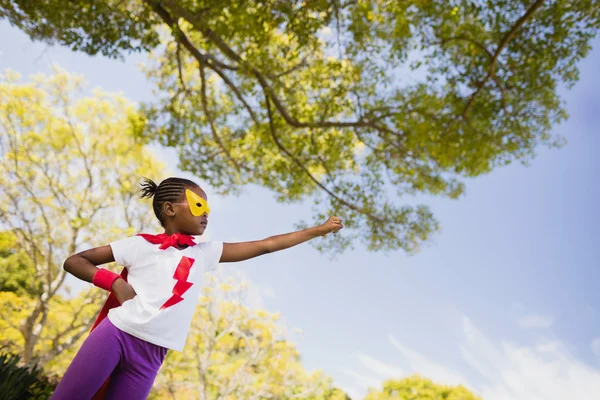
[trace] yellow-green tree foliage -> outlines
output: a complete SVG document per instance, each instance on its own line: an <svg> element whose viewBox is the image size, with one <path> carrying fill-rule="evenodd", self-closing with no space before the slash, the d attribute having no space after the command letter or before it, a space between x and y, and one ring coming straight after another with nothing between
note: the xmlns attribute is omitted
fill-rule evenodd
<svg viewBox="0 0 600 400"><path fill-rule="evenodd" d="M251 310L243 305L241 299L244 293L244 285L230 282L214 285L215 280L209 277L209 285L204 289L183 353L171 352L157 378L153 397L158 398L175 398L179 399L198 398L203 400L224 399L263 399L267 398L288 399L344 399L343 393L331 387L331 381L319 371L310 373L301 364L299 354L294 345L286 339L284 331L278 323L278 315L261 310Z"/></svg>
<svg viewBox="0 0 600 400"><path fill-rule="evenodd" d="M146 111L156 129L146 131L147 137L178 150L182 166L223 192L234 191L242 185L255 184L271 190L283 202L315 200L315 220L334 214L344 217L345 235L329 235L319 246L341 248L357 241L373 250L401 248L413 252L439 225L427 205L415 206L405 199L415 194L455 198L463 192L463 179L483 174L509 162L530 160L538 147L560 144L551 128L567 116L557 88L572 85L578 80L577 62L587 55L600 27L600 3L596 0L475 1L471 0L306 0L97 0L92 3L82 0L0 0L0 14L32 37L93 54L121 57L132 51L152 52L154 61L146 70L158 93L149 103Z"/></svg>
<svg viewBox="0 0 600 400"><path fill-rule="evenodd" d="M0 292L13 292L19 295L36 295L41 289L41 283L35 276L35 269L32 260L28 258L26 253L19 245L17 236L13 232L7 231L0 231Z"/></svg>
<svg viewBox="0 0 600 400"><path fill-rule="evenodd" d="M100 302L107 295L96 289L70 294L62 264L67 256L85 248L106 244L115 238L126 236L143 229L155 229L152 214L147 204L136 201L136 184L142 175L158 176L163 167L134 136L134 131L144 128L145 121L134 105L119 95L96 90L90 93L83 92L85 80L57 68L54 75L33 75L28 82L21 82L18 73L5 70L0 79L0 224L3 230L0 236L0 266L7 266L0 274L0 300L2 339L11 351L23 356L25 362L37 361L44 366L75 346L88 332Z"/></svg>
<svg viewBox="0 0 600 400"><path fill-rule="evenodd" d="M483 400L462 386L448 386L436 384L430 380L419 376L413 376L399 380L389 380L383 383L383 391L372 391L366 396L365 400Z"/></svg>

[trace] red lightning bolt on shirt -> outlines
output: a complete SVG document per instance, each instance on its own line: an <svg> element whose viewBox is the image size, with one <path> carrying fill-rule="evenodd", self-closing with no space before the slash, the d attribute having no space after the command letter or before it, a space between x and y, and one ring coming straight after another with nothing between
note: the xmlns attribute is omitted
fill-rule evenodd
<svg viewBox="0 0 600 400"><path fill-rule="evenodd" d="M165 309L174 305L182 301L183 299L182 295L194 284L187 281L189 274L191 268L195 260L189 257L183 256L178 265L173 276L177 281L172 291L173 295L162 305L160 309Z"/></svg>

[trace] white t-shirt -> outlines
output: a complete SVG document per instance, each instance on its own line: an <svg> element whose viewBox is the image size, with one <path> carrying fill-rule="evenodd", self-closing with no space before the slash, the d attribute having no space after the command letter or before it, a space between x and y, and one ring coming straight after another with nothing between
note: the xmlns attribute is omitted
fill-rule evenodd
<svg viewBox="0 0 600 400"><path fill-rule="evenodd" d="M200 237L195 237L196 245L181 249L173 247L161 250L158 244L152 244L139 235L110 243L116 263L128 269L128 281L136 292L136 297L109 311L108 318L119 329L131 335L156 345L179 351L183 350L197 303L200 291L203 286L205 271L215 269L220 259L223 248L223 242L200 242Z"/></svg>

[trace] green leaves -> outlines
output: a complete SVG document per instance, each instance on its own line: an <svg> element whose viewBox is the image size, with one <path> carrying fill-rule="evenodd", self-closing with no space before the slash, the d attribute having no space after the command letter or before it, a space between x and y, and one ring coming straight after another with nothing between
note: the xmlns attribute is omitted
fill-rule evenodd
<svg viewBox="0 0 600 400"><path fill-rule="evenodd" d="M82 51L92 55L99 54L113 58L122 58L124 53L147 50L158 45L158 35L152 28L157 21L141 1L130 1L124 2L112 0L95 2L54 0L41 2L26 0L0 0L0 17L7 18L11 23L26 32L32 39L65 45L76 51Z"/></svg>
<svg viewBox="0 0 600 400"><path fill-rule="evenodd" d="M399 380L389 380L383 383L383 390L380 392L373 390L366 396L365 400L459 400L481 400L481 398L473 394L468 390L462 386L455 387L435 384L428 379L417 376L413 376Z"/></svg>
<svg viewBox="0 0 600 400"><path fill-rule="evenodd" d="M12 231L0 231L0 292L12 292L21 295L25 295L34 296L41 293L41 282L36 279L36 271L33 262L19 244L17 236Z"/></svg>
<svg viewBox="0 0 600 400"><path fill-rule="evenodd" d="M178 150L182 169L192 172L223 193L235 193L242 185L257 184L272 190L279 200L293 202L309 199L315 202L315 219L334 212L349 222L343 235L368 244L371 250L403 249L414 252L439 225L426 206L409 207L405 196L432 195L458 198L464 190L461 178L486 174L498 165L531 160L537 147L561 143L552 133L552 127L567 117L557 91L560 85L570 86L578 79L577 62L589 52L589 44L600 28L599 4L591 0L578 1L478 2L467 0L448 2L439 0L399 2L385 1L221 1L147 0L119 2L104 1L97 4L98 10L110 8L110 18L123 23L111 25L121 33L118 41L70 4L63 8L71 13L54 13L48 8L18 13L23 28L36 38L36 31L28 30L27 20L43 14L53 28L45 37L92 54L101 50L114 57L132 50L151 50L151 61L144 69L157 90L157 98L143 106L147 121L137 133L147 141L153 140ZM83 20L75 38L64 35L74 15ZM341 250L352 241L337 239L320 243L323 248ZM11 19L16 6L5 6Z"/></svg>
<svg viewBox="0 0 600 400"><path fill-rule="evenodd" d="M192 56L177 57L173 44L155 56L159 62L148 68L149 76L163 92L174 93L184 86L188 89L175 100L165 97L153 106L153 116L169 116L170 133L153 134L155 138L169 137L169 144L181 148L182 167L197 174L225 192L240 184L256 183L274 190L280 200L299 201L312 196L320 205L315 210L316 219L335 213L343 217L350 231L345 239L331 238L319 246L338 249L351 245L348 236L361 241L373 250L402 249L413 252L439 226L426 206L409 207L387 197L391 185L399 197L423 193L458 198L463 190L460 176L476 176L514 160L528 160L538 144L554 145L549 129L565 117L555 90L561 78L568 82L575 75L557 70L559 63L573 64L586 50L583 42L569 43L580 51L539 53L523 51L542 40L570 42L578 36L588 38L597 29L598 15L590 3L575 10L566 3L532 3L526 8L507 3L488 10L470 3L418 2L405 5L389 2L361 2L349 4L331 4L319 14L302 13L311 29L296 31L293 24L298 15L290 10L286 16L262 2L265 11L258 20L248 21L235 6L220 11L207 5L211 18L191 13L181 2L164 2L166 12L187 22L183 33L195 39L200 51L231 63L232 69L215 68ZM569 9L570 18L595 22L594 28L574 27L565 35L548 37L536 28L540 22L549 30L562 21L546 17ZM396 72L418 50L424 79L411 84L395 80ZM205 103L213 108L198 115L202 86L193 75L198 66L207 70ZM176 70L183 70L188 83L174 78ZM206 133L209 113L216 129ZM316 19L321 27L312 27Z"/></svg>
<svg viewBox="0 0 600 400"><path fill-rule="evenodd" d="M27 399L46 400L50 398L56 385L48 380L37 366L30 367L19 365L20 357L2 352L0 355L0 391L5 399L12 400L23 400Z"/></svg>

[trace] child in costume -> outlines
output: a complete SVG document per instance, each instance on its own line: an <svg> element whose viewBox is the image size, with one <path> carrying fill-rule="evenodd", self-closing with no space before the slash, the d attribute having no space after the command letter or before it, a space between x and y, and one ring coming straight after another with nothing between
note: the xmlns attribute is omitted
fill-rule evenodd
<svg viewBox="0 0 600 400"><path fill-rule="evenodd" d="M191 180L169 177L158 185L147 178L142 185L142 197L153 197L153 211L166 232L156 235L140 234L70 256L63 265L66 271L111 293L94 326L57 387L52 400L88 400L94 398L133 400L147 398L158 371L169 349L182 351L196 307L205 271L214 269L219 262L237 262L288 248L343 228L341 220L332 216L323 225L291 233L270 237L263 240L237 243L199 242L198 237L203 234L208 223L209 209L205 192ZM125 267L121 275L96 267L113 261Z"/></svg>

